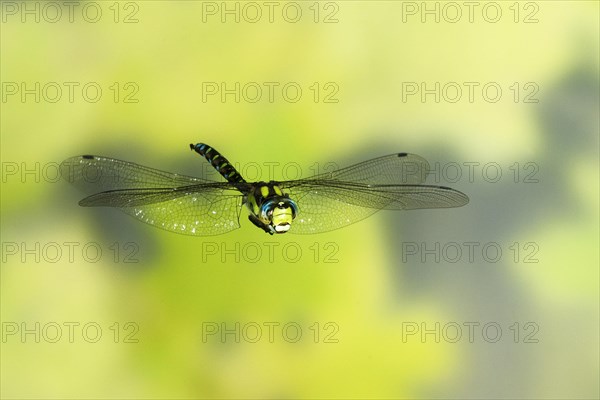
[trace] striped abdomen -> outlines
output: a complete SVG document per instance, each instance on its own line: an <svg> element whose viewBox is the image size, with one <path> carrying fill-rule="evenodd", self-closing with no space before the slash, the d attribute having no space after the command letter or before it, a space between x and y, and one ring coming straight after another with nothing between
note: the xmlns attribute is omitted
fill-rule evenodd
<svg viewBox="0 0 600 400"><path fill-rule="evenodd" d="M195 144L197 145L190 144L190 148L195 151L206 159L228 182L235 183L244 183L245 181L229 161L216 150L207 145L202 143Z"/></svg>

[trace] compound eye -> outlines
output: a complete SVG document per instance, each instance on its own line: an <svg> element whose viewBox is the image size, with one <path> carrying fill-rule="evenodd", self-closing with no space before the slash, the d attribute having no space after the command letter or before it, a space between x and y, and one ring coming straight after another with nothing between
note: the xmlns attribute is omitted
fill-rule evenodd
<svg viewBox="0 0 600 400"><path fill-rule="evenodd" d="M295 219L298 213L298 209L296 203L292 201L289 201L288 204L289 208L290 207L292 214L292 218Z"/></svg>
<svg viewBox="0 0 600 400"><path fill-rule="evenodd" d="M273 216L273 212L276 207L277 207L277 203L272 200L270 200L261 206L261 216L263 220L267 221L271 221Z"/></svg>

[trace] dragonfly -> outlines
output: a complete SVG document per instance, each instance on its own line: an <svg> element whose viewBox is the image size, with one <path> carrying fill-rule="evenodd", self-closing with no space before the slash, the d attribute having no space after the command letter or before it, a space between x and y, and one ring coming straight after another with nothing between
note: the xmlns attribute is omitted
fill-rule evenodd
<svg viewBox="0 0 600 400"><path fill-rule="evenodd" d="M310 234L332 231L357 222L381 210L403 210L460 207L469 203L468 195L448 187L423 184L429 171L429 162L416 154L396 153L376 158L330 172L319 173L311 177L296 180L247 182L231 163L219 152L205 143L189 144L191 149L207 160L225 181L211 180L167 172L134 163L101 156L83 155L69 158L60 163L60 172L64 179L91 195L82 199L78 205L85 207L111 207L116 208L150 225L176 233L195 236L207 236L223 234L239 228L241 212L245 205L248 211L248 218L254 225L270 235L287 233Z"/></svg>

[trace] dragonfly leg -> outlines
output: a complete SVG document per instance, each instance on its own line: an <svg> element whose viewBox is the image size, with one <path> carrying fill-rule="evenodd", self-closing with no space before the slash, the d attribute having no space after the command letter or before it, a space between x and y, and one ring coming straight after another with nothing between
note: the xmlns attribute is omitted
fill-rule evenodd
<svg viewBox="0 0 600 400"><path fill-rule="evenodd" d="M269 226L260 221L257 217L251 214L251 215L248 216L249 220L256 226L264 230L265 232L271 234L269 235L273 235L273 231L271 230Z"/></svg>

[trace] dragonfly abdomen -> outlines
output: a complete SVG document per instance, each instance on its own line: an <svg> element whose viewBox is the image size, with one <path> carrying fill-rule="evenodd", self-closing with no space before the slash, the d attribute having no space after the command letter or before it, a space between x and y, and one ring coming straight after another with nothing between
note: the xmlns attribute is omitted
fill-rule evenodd
<svg viewBox="0 0 600 400"><path fill-rule="evenodd" d="M190 144L190 148L202 156L229 182L234 183L244 183L246 182L231 163L215 149L203 143L199 143L195 145Z"/></svg>

